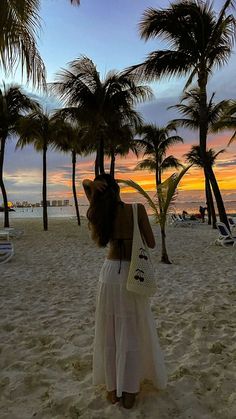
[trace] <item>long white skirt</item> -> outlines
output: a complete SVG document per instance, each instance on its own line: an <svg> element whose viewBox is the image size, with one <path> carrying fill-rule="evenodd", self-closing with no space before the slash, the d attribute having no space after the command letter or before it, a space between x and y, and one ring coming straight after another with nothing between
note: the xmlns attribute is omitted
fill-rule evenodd
<svg viewBox="0 0 236 419"><path fill-rule="evenodd" d="M96 313L95 324L95 334L93 364L93 381L94 385L105 384L107 391L112 391L116 389L118 397L121 397L123 392L135 393L139 392L140 384L143 379L148 379L152 381L156 388L162 389L166 387L167 379L163 356L160 348L154 320L147 298L126 290L126 284L130 261L121 261L121 270L119 274L120 261L114 260L105 260L99 278Z"/></svg>

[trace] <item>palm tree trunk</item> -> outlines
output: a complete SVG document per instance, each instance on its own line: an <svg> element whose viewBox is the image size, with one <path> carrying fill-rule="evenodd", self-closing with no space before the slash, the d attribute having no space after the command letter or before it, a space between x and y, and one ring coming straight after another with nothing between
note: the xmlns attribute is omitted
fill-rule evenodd
<svg viewBox="0 0 236 419"><path fill-rule="evenodd" d="M105 173L104 166L104 141L102 137L99 142L99 172L100 174L104 174Z"/></svg>
<svg viewBox="0 0 236 419"><path fill-rule="evenodd" d="M162 254L161 258L161 262L168 264L172 264L171 263L168 256L166 245L166 238L165 227L166 219L162 218L164 217L162 205L162 201L159 194L158 193L158 185L162 184L161 183L161 168L160 170L157 163L156 168L156 184L157 194L159 205L160 218L161 238L162 245L161 254ZM156 155L156 162L158 161Z"/></svg>
<svg viewBox="0 0 236 419"><path fill-rule="evenodd" d="M2 192L4 209L4 227L9 227L9 217L8 204L7 195L3 179L3 168L4 158L5 148L6 138L2 138L1 141L0 160L0 187Z"/></svg>
<svg viewBox="0 0 236 419"><path fill-rule="evenodd" d="M166 246L166 240L165 225L162 225L161 228L161 237L162 243L161 262L168 264L172 264L171 263L168 256Z"/></svg>
<svg viewBox="0 0 236 419"><path fill-rule="evenodd" d="M214 204L213 199L210 182L208 177L207 174L208 173L205 173L206 191L207 199L208 217L208 223L209 225L212 224L212 228L215 229L216 229L216 217Z"/></svg>
<svg viewBox="0 0 236 419"><path fill-rule="evenodd" d="M205 191L206 199L207 209L208 221L208 225L211 225L212 223L212 213L211 208L209 202L209 187L208 182L206 176L205 178Z"/></svg>
<svg viewBox="0 0 236 419"><path fill-rule="evenodd" d="M47 152L47 147L48 146L44 145L43 150L43 187L42 191L43 205L43 221L44 231L47 231L48 229L48 224L47 205L47 162L46 158Z"/></svg>
<svg viewBox="0 0 236 419"><path fill-rule="evenodd" d="M199 121L199 135L201 155L204 167L206 171L210 181L215 198L217 205L220 219L229 229L228 221L219 187L212 168L208 162L206 152L206 147L208 128L208 120L207 97L206 89L207 81L207 71L203 68L199 74L198 83L200 91L200 98Z"/></svg>
<svg viewBox="0 0 236 419"><path fill-rule="evenodd" d="M76 174L76 153L73 149L72 151L72 187L74 200L76 211L77 220L79 227L81 224L79 210L77 197L76 190L75 176Z"/></svg>
<svg viewBox="0 0 236 419"><path fill-rule="evenodd" d="M98 149L96 153L95 164L95 177L99 175L99 168L98 153Z"/></svg>
<svg viewBox="0 0 236 419"><path fill-rule="evenodd" d="M224 223L227 227L229 229L230 229L226 213L223 200L221 195L219 187L214 173L212 167L208 167L207 170L207 171L212 188L215 198L217 205L220 221Z"/></svg>
<svg viewBox="0 0 236 419"><path fill-rule="evenodd" d="M115 153L113 149L111 149L111 157L110 170L110 174L114 179L115 169Z"/></svg>

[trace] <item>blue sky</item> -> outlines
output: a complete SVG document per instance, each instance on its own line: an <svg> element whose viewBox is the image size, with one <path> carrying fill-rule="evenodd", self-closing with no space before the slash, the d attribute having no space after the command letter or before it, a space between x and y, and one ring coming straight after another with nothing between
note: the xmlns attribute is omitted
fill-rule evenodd
<svg viewBox="0 0 236 419"><path fill-rule="evenodd" d="M81 0L81 7L71 7L69 0L41 0L42 29L38 44L40 52L47 69L47 80L52 82L60 68L66 68L68 62L82 55L86 55L93 60L102 76L111 69L121 70L129 66L143 61L148 53L164 46L161 41L153 40L146 42L140 39L138 32L138 23L144 10L149 7L164 8L170 3L166 0L119 0L115 1L107 0ZM9 142L7 146L5 165L5 180L10 200L25 199L35 201L41 199L41 155L36 153L30 146L21 151L14 151L14 142ZM176 116L175 112L166 110L167 106L177 103L184 85L184 80L171 79L152 84L156 98L152 102L139 106L146 121L164 124L169 120ZM49 194L50 199L61 196L62 199L70 195L69 179L70 157L50 152L48 160ZM216 100L231 98L236 89L236 80L235 76L236 60L234 52L228 66L216 71L209 85L209 91L216 91ZM184 132L186 144L196 142L197 134ZM91 162L91 171L78 169L78 179L79 191L81 178L88 173L92 176L93 172ZM18 70L15 77L7 80L22 83ZM214 4L216 11L223 4L223 0L215 0ZM234 145L230 151L230 157L235 156L236 149ZM6 79L0 69L0 79ZM52 102L44 99L50 108ZM220 139L217 144L221 147ZM31 91L30 86L26 90ZM60 179L60 173L64 174Z"/></svg>

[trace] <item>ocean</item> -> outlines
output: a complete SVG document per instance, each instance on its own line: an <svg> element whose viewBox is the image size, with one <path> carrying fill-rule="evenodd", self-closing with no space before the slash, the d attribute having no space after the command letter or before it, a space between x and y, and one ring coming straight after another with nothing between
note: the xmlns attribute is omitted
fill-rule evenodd
<svg viewBox="0 0 236 419"><path fill-rule="evenodd" d="M10 212L10 219L27 218L41 218L43 214L43 207L36 207L34 208L15 208L15 212ZM75 207L73 206L64 206L60 207L48 207L48 218L61 218L76 217ZM180 202L176 201L174 206L170 208L169 212L182 213L183 210L187 211L190 214L195 214L199 212L199 205L205 206L203 202ZM236 216L236 201L226 201L225 206L227 213ZM88 205L84 204L80 205L79 204L79 208L81 216L86 216ZM4 214L2 211L0 214L0 219L3 218ZM147 209L148 214L151 215L151 210Z"/></svg>

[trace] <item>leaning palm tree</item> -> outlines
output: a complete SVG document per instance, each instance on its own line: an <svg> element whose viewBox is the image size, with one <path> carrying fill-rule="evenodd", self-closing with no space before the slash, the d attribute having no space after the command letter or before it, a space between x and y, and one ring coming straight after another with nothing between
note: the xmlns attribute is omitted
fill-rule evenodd
<svg viewBox="0 0 236 419"><path fill-rule="evenodd" d="M171 135L171 132L176 131L174 124L170 123L163 127L159 127L154 124L149 124L141 126L141 127L137 133L141 135L141 139L137 140L141 148L144 152L144 156L149 156L137 164L135 170L147 170L155 172L156 189L162 181L162 174L166 169L171 168L178 168L182 166L178 159L171 155L166 157L167 152L169 148L175 144L179 143L183 143L183 138L177 135Z"/></svg>
<svg viewBox="0 0 236 419"><path fill-rule="evenodd" d="M66 121L61 117L60 110L54 116L56 123L56 128L53 143L53 147L57 150L62 151L66 153L70 152L72 161L72 189L76 211L77 220L79 227L81 224L80 216L76 189L76 167L77 155L81 155L85 153L86 148L83 142L83 138L86 133L86 128L83 127L76 123Z"/></svg>
<svg viewBox="0 0 236 419"><path fill-rule="evenodd" d="M187 82L185 88L189 86L196 77L200 93L199 143L201 150L203 162L209 177L215 197L217 203L219 215L222 222L228 223L221 195L217 187L217 182L212 167L208 165L206 152L207 146L207 89L208 81L215 67L221 66L227 62L231 54L235 37L235 17L229 12L229 8L234 5L234 0L225 0L218 14L213 10L212 3L199 0L178 0L170 4L169 8L158 10L151 8L147 9L144 14L140 24L140 33L142 38L146 40L153 38L162 37L168 44L168 48L151 52L144 63L136 65L130 68L128 73L133 72L144 79L149 81L161 78L163 76L188 76Z"/></svg>
<svg viewBox="0 0 236 419"><path fill-rule="evenodd" d="M157 200L151 198L147 192L138 184L131 180L125 180L117 179L118 183L122 183L128 186L133 188L143 196L150 207L155 218L156 222L160 224L162 244L161 258L161 262L168 264L171 264L168 254L166 244L166 224L168 211L170 204L174 201L176 194L177 187L180 181L184 175L189 169L192 166L190 165L184 168L183 168L181 172L172 174L171 176L162 183L158 185L156 194Z"/></svg>
<svg viewBox="0 0 236 419"><path fill-rule="evenodd" d="M198 87L184 93L179 104L169 107L172 108L176 108L184 117L172 121L177 127L184 127L193 130L198 130L200 126L200 111L201 107L200 98L200 90ZM203 168L205 177L205 182L206 198L209 210L208 213L210 216L208 219L209 224L211 223L211 214L213 219L213 228L216 228L216 224L215 212L208 172L205 164L204 166L204 161L200 147L195 146L190 152L190 155L187 154L191 162ZM231 104L232 100L224 100L218 103L214 103L214 99L215 93L213 93L210 98L209 102L207 104L207 111L206 115L207 119L206 123L207 131L206 135L210 132L214 132L216 127ZM214 164L214 155L215 157L219 154L217 152L216 156L211 148L210 150L206 150L205 160L207 161L207 166L212 168ZM221 195L217 182L214 189L217 190L217 194Z"/></svg>
<svg viewBox="0 0 236 419"><path fill-rule="evenodd" d="M210 218L207 223L211 224L211 216L212 218L212 225L215 230L216 226L216 217L211 189L210 183L208 177L205 177L205 185L207 202L208 210L208 218ZM191 164L200 167L204 169L204 166L201 154L201 150L200 147L195 145L196 146L192 146L189 152L185 154L186 160ZM221 150L216 153L213 149L209 149L208 151L207 149L207 158L209 162L209 165L213 166L219 154L223 153L226 150Z"/></svg>
<svg viewBox="0 0 236 419"><path fill-rule="evenodd" d="M77 107L79 119L85 123L89 128L89 134L90 142L96 145L97 152L95 165L96 173L104 173L104 149L107 136L106 134L108 129L115 121L120 119L120 114L124 115L126 113L128 117L134 106L138 101L142 101L151 97L151 92L150 88L137 84L136 77L132 75L127 75L113 71L108 72L104 80L101 80L99 73L94 63L88 58L84 56L69 63L69 69L63 69L57 76L57 81L51 84L51 88L65 103L65 107Z"/></svg>
<svg viewBox="0 0 236 419"><path fill-rule="evenodd" d="M24 94L20 87L16 85L14 85L7 87L3 84L3 88L0 88L0 187L2 192L4 207L4 226L9 228L8 200L3 178L3 170L5 153L6 141L12 136L16 133L16 126L17 122L22 115L26 112L33 109L37 106L36 102L32 101L26 94Z"/></svg>
<svg viewBox="0 0 236 419"><path fill-rule="evenodd" d="M37 151L42 152L43 158L43 185L42 190L43 212L43 226L45 231L49 230L48 229L47 200L47 152L50 145L53 142L54 134L56 130L56 123L54 119L48 113L43 111L43 110L40 106L38 110L33 112L29 115L21 118L18 123L17 130L19 137L17 148L22 148L29 144L33 144L36 150Z"/></svg>

